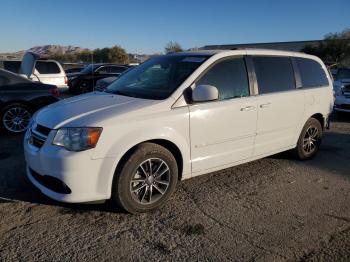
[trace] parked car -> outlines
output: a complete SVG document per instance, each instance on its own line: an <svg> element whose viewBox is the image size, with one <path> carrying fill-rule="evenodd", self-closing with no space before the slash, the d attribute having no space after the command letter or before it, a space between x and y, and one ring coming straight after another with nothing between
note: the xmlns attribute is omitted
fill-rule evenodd
<svg viewBox="0 0 350 262"><path fill-rule="evenodd" d="M62 91L68 90L68 80L64 71L60 63L54 60L42 60L39 55L37 55L31 52L27 52L24 56L21 62L19 73L24 76L31 80L47 84L55 85Z"/></svg>
<svg viewBox="0 0 350 262"><path fill-rule="evenodd" d="M65 70L66 75L68 76L68 74L75 73L79 73L85 68L83 67L73 67L75 68L70 68Z"/></svg>
<svg viewBox="0 0 350 262"><path fill-rule="evenodd" d="M324 128L328 126L328 118L333 106L333 90L331 78L324 64L319 58L301 53L266 50L250 50L204 51L168 54L150 59L139 66L122 75L107 88L106 92L93 92L61 101L37 113L33 119L33 126L26 132L24 147L28 176L31 182L47 196L62 202L89 202L109 199L131 213L145 212L161 207L173 193L178 181L241 164L291 149L299 159L308 159L314 156L319 149ZM34 142L36 132L43 138L39 145Z"/></svg>
<svg viewBox="0 0 350 262"><path fill-rule="evenodd" d="M101 79L113 76L117 77L123 72L130 68L126 65L104 64L91 64L88 66L79 73L69 76L69 89L71 93L78 94L93 91L97 81Z"/></svg>
<svg viewBox="0 0 350 262"><path fill-rule="evenodd" d="M339 68L335 76L334 86L335 102L335 108L334 108L336 112L345 112L350 113L350 68Z"/></svg>
<svg viewBox="0 0 350 262"><path fill-rule="evenodd" d="M59 93L56 86L39 83L31 81L11 72L0 69L0 129L1 129L9 133L21 133L25 131L28 126L33 113L40 108L52 103L58 101Z"/></svg>

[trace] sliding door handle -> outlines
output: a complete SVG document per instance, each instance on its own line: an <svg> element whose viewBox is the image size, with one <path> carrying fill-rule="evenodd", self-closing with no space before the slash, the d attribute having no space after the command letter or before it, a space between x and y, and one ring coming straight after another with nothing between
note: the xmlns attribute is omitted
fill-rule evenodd
<svg viewBox="0 0 350 262"><path fill-rule="evenodd" d="M260 108L265 108L270 106L271 105L270 101L269 103L262 104L261 103Z"/></svg>
<svg viewBox="0 0 350 262"><path fill-rule="evenodd" d="M247 106L243 107L239 110L244 111L250 111L255 109L255 107L253 106Z"/></svg>

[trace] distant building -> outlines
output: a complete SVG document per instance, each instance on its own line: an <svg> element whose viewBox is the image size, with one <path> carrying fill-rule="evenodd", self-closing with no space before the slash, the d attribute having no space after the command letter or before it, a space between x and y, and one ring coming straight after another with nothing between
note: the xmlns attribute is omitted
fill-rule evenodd
<svg viewBox="0 0 350 262"><path fill-rule="evenodd" d="M225 50L229 50L239 48L252 48L273 49L277 50L294 51L301 51L305 46L309 45L314 46L318 46L321 42L325 41L323 40L310 40L308 41L300 41L280 42L258 43L239 44L235 44L213 45L208 45L200 48L200 49L205 50L221 49Z"/></svg>

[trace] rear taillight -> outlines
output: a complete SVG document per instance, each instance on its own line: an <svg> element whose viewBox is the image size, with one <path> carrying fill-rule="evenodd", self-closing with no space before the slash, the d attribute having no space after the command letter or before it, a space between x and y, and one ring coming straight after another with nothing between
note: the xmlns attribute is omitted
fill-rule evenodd
<svg viewBox="0 0 350 262"><path fill-rule="evenodd" d="M57 97L61 96L60 95L59 91L57 87L53 87L55 88L50 89L50 93L54 96Z"/></svg>
<svg viewBox="0 0 350 262"><path fill-rule="evenodd" d="M64 80L64 82L67 86L68 82L68 79L65 75Z"/></svg>

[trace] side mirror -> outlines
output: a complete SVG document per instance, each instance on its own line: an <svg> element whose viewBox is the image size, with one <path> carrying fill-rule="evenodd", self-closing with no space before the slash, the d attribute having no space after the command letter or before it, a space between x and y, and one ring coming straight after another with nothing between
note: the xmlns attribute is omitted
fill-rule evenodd
<svg viewBox="0 0 350 262"><path fill-rule="evenodd" d="M192 92L192 101L195 102L200 102L213 101L218 99L219 97L218 90L215 86L207 85L197 85Z"/></svg>

